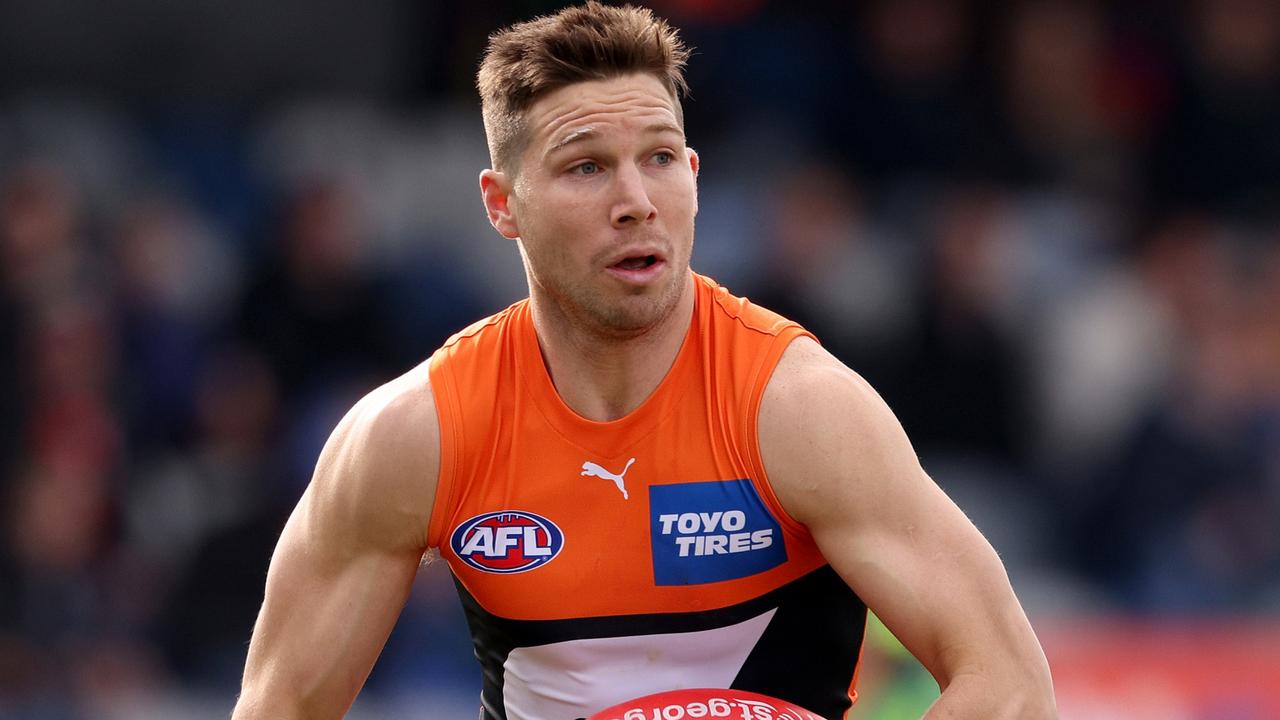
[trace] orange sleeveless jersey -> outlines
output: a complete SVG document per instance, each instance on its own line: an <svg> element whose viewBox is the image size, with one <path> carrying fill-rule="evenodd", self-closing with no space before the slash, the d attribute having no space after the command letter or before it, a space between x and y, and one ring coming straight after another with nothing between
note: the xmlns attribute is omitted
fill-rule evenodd
<svg viewBox="0 0 1280 720"><path fill-rule="evenodd" d="M731 294L708 279L697 275L694 320L672 368L657 389L637 410L616 422L593 422L580 417L561 401L543 364L527 300L455 334L431 359L430 374L441 426L441 466L427 544L440 550L455 578L483 670L482 719L573 720L627 699L664 690L694 687L736 687L788 700L832 718L843 717L856 697L853 688L867 609L826 563L807 531L781 508L767 481L758 447L757 418L763 392L786 345L806 332L796 324Z"/></svg>

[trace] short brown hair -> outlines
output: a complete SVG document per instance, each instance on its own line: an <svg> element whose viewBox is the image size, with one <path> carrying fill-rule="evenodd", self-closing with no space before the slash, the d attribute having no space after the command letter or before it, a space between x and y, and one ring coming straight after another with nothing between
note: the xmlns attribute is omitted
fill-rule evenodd
<svg viewBox="0 0 1280 720"><path fill-rule="evenodd" d="M673 27L644 8L606 6L592 0L584 5L569 7L554 15L544 16L493 33L476 79L493 167L500 170L512 169L528 138L523 114L535 101L549 92L578 82L609 79L633 73L648 73L660 79L674 98L678 123L684 124L679 98L689 91L682 72L690 53Z"/></svg>

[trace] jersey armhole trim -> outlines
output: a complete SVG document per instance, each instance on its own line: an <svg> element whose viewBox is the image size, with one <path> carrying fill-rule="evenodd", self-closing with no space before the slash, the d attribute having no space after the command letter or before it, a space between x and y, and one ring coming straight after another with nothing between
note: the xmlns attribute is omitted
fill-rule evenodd
<svg viewBox="0 0 1280 720"><path fill-rule="evenodd" d="M426 541L428 549L438 549L445 540L442 536L444 523L453 513L456 493L458 469L457 462L462 445L460 417L461 413L453 374L446 359L442 357L433 357L430 364L430 377L435 401L439 432L439 467L434 500L428 525Z"/></svg>
<svg viewBox="0 0 1280 720"><path fill-rule="evenodd" d="M748 447L748 459L753 475L752 480L762 498L782 524L795 534L808 535L808 529L785 510L774 491L764 464L759 438L759 417L765 391L785 351L797 338L806 337L818 342L814 335L797 324L788 323L777 334L752 373L745 422L745 431Z"/></svg>
<svg viewBox="0 0 1280 720"><path fill-rule="evenodd" d="M864 664L865 651L867 646L870 623L869 616L864 623L863 630L863 636L859 644L858 655L848 690L848 695L850 702L850 707L842 716L842 720L848 720L850 714L854 709L859 699L859 694L857 688L859 677Z"/></svg>

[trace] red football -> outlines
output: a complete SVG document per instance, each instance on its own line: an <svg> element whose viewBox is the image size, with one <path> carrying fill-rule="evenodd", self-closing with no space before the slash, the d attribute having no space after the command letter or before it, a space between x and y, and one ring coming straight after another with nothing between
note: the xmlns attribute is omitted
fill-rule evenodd
<svg viewBox="0 0 1280 720"><path fill-rule="evenodd" d="M722 718L726 720L823 720L819 715L782 700L746 691L722 689L684 689L653 694L621 703L591 715L587 720L674 720Z"/></svg>

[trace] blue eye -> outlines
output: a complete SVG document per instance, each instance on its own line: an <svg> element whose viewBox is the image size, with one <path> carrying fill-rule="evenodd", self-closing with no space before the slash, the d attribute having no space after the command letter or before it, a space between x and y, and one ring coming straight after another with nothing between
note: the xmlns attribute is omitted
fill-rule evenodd
<svg viewBox="0 0 1280 720"><path fill-rule="evenodd" d="M584 175L591 175L597 173L599 170L599 166L594 162L589 161L579 164L573 168L573 172Z"/></svg>
<svg viewBox="0 0 1280 720"><path fill-rule="evenodd" d="M659 165L667 165L674 161L673 155L668 152L664 151L656 154L654 157L655 162Z"/></svg>

